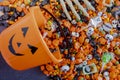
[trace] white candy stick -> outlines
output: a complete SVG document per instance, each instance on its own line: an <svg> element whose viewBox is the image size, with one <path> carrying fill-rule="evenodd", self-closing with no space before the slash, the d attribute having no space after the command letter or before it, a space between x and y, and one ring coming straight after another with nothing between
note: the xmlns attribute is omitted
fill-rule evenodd
<svg viewBox="0 0 120 80"><path fill-rule="evenodd" d="M105 64L106 63L102 63L102 68L101 66L100 75L102 72L104 68Z"/></svg>
<svg viewBox="0 0 120 80"><path fill-rule="evenodd" d="M75 15L78 20L80 20L80 16L78 15L71 1L72 0L65 0L68 5L72 11L74 15Z"/></svg>
<svg viewBox="0 0 120 80"><path fill-rule="evenodd" d="M65 4L63 0L60 0L60 3L66 16L69 20L72 20L67 9Z"/></svg>
<svg viewBox="0 0 120 80"><path fill-rule="evenodd" d="M80 4L78 0L73 0L74 2L78 7L84 14L85 16L89 17L89 15L84 7Z"/></svg>
<svg viewBox="0 0 120 80"><path fill-rule="evenodd" d="M88 0L83 0L87 7L92 10L95 11L95 9Z"/></svg>

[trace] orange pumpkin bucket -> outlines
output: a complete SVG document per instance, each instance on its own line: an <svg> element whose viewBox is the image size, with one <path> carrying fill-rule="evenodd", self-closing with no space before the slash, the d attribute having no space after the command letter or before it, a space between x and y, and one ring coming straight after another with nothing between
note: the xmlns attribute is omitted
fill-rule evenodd
<svg viewBox="0 0 120 80"><path fill-rule="evenodd" d="M0 36L0 50L2 55L8 64L13 68L17 70L23 70L27 69L44 64L51 62L57 63L61 61L61 57L59 49L58 50L57 52L53 53L52 54L44 41L40 32L39 31L39 27L37 26L44 26L46 22L43 16L39 7L37 6L35 7L30 8L30 12L25 16L19 20L14 24L2 32Z"/></svg>

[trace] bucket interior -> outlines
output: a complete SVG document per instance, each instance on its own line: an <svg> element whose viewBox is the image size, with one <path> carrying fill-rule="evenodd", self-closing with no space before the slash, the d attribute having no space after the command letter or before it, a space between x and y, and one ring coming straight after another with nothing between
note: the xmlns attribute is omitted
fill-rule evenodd
<svg viewBox="0 0 120 80"><path fill-rule="evenodd" d="M31 12L35 20L35 22L36 22L38 27L37 26L39 33L41 39L41 35L42 35L42 40L43 40L43 42L47 49L46 50L49 50L48 53L52 60L53 59L53 62L57 63L61 61L61 54L60 53L59 47L55 47L57 51L54 52L52 53L44 40L44 37L43 34L41 33L41 31L40 31L42 29L44 28L44 26L46 26L46 24L48 24L48 22L46 21L46 18L42 24L39 17L37 16L37 14L43 14L41 13L41 10L38 11L38 10L36 10L31 8L30 12ZM49 31L47 31L49 35ZM53 57L54 54L54 57ZM49 13L48 13L49 14ZM44 15L43 15L44 16ZM50 55L51 55L51 56ZM54 58L54 59L53 58Z"/></svg>

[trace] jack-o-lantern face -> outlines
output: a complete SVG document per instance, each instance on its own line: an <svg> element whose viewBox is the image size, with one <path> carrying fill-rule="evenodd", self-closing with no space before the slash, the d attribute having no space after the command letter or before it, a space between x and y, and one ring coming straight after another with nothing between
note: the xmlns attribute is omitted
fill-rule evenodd
<svg viewBox="0 0 120 80"><path fill-rule="evenodd" d="M19 70L23 70L34 67L40 65L45 64L49 62L56 62L56 63L60 61L60 54L59 52L54 54L52 54L49 50L49 49L45 43L42 37L42 36L39 31L38 26L44 26L45 21L46 22L41 12L39 7L33 7L30 9L30 13L29 13L21 19L11 26L2 32L0 36L0 50L2 54L2 55L8 64L15 69Z"/></svg>
<svg viewBox="0 0 120 80"><path fill-rule="evenodd" d="M25 54L23 53L18 53L16 52L12 43L14 38L16 34L15 34L10 38L9 42L9 46L8 47L11 53L17 56L23 56ZM30 49L32 54L34 54L38 48L34 46L33 46L28 43L27 45L29 49ZM21 39L22 37L25 38L29 28L28 27L24 27L20 30L22 31L22 35ZM16 43L18 48L21 48L19 47L23 44L27 44L26 43L18 42ZM24 38L23 41L25 40Z"/></svg>

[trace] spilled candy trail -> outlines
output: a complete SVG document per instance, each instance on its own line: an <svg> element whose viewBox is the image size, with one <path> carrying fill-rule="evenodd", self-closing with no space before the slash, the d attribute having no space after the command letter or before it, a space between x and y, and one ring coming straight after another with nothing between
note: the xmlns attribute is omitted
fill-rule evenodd
<svg viewBox="0 0 120 80"><path fill-rule="evenodd" d="M29 8L33 6L38 6L43 7L49 11L50 12L46 12L43 8L42 12L44 16L47 21L47 24L41 28L40 27L40 31L43 36L44 40L52 53L56 52L59 48L63 61L57 64L51 63L49 63L45 65L40 66L40 68L43 72L45 74L51 79L54 80L104 80L102 79L111 80L119 80L120 76L120 23L120 1L118 0L74 0L70 0L71 6L70 5L67 0L15 0L11 0L9 1L11 2L7 1L0 2L0 26L8 27L13 24L29 12ZM103 1L107 1L104 3L103 5ZM105 63L104 65L103 67L103 63ZM113 1L113 3L110 2ZM63 5L60 4L65 4Z"/></svg>

